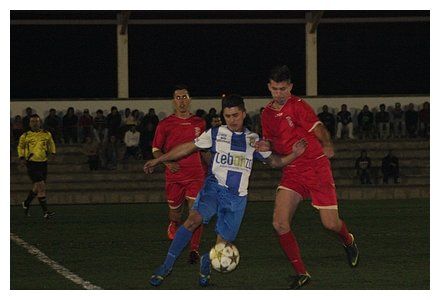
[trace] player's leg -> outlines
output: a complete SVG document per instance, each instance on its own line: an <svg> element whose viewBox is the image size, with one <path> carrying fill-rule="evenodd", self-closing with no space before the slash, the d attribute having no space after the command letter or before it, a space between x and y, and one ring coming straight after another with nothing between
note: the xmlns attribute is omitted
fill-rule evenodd
<svg viewBox="0 0 440 300"><path fill-rule="evenodd" d="M200 191L200 192L196 199L192 210L191 210L187 219L182 226L179 227L171 244L168 251L167 256L163 264L155 270L150 280L150 284L154 286L158 286L161 284L165 277L169 275L176 260L190 240L194 230L198 228L202 222L207 223L211 217L215 214L217 209L216 204L216 192L213 193L209 186L205 185L204 189Z"/></svg>
<svg viewBox="0 0 440 300"><path fill-rule="evenodd" d="M203 230L203 223L194 231L190 244L190 252L188 262L191 264L196 264L200 257L199 250L201 238ZM193 207L196 197L203 185L203 181L196 180L188 183L185 188L186 189L185 196L190 210Z"/></svg>
<svg viewBox="0 0 440 300"><path fill-rule="evenodd" d="M275 205L273 217L273 226L278 235L280 245L291 264L297 274L293 279L291 286L291 288L296 289L304 285L309 281L310 277L302 260L300 250L295 236L291 230L291 222L299 204L302 201L303 197L296 191L281 187L278 189L275 201Z"/></svg>
<svg viewBox="0 0 440 300"><path fill-rule="evenodd" d="M37 186L36 181L37 183L40 179L35 177L36 175L34 169L34 163L32 162L27 162L26 167L27 169L27 173L29 177L33 183L33 186L28 195L26 199L22 202L22 206L24 210L26 216L30 216L29 209L30 209L30 205L32 201L37 195Z"/></svg>
<svg viewBox="0 0 440 300"><path fill-rule="evenodd" d="M180 184L175 182L170 182L172 183L167 182L165 187L167 200L169 207L169 215L168 213L169 220L169 224L167 228L167 235L170 240L174 240L173 239L177 230L181 224L181 218L183 210L183 204L185 199L184 194L185 192Z"/></svg>
<svg viewBox="0 0 440 300"><path fill-rule="evenodd" d="M353 234L350 233L344 221L339 218L338 210L334 208L325 209L327 208L320 208L319 212L322 224L327 229L336 233L342 242L347 255L349 265L352 267L357 267L359 258L359 253Z"/></svg>

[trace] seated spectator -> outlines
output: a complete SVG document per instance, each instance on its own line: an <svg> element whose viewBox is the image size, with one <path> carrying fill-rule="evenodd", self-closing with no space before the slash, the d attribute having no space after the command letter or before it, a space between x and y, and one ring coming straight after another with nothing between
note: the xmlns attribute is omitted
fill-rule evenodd
<svg viewBox="0 0 440 300"><path fill-rule="evenodd" d="M137 127L140 123L140 115L138 110L136 108L135 111L134 109L129 117L128 117L126 125L128 126L132 126L133 125Z"/></svg>
<svg viewBox="0 0 440 300"><path fill-rule="evenodd" d="M371 160L370 159L367 155L367 151L362 149L360 157L357 158L355 164L355 168L360 179L361 184L371 184L370 175Z"/></svg>
<svg viewBox="0 0 440 300"><path fill-rule="evenodd" d="M390 113L385 110L386 108L385 104L381 104L379 107L379 112L377 112L375 117L376 121L376 124L378 132L378 137L381 139L385 139L389 138L390 126Z"/></svg>
<svg viewBox="0 0 440 300"><path fill-rule="evenodd" d="M119 153L119 147L118 142L116 136L112 135L113 136L110 136L109 140L105 145L105 155L106 163L105 165L108 170L114 170L117 168L117 164Z"/></svg>
<svg viewBox="0 0 440 300"><path fill-rule="evenodd" d="M414 104L410 103L408 106L407 110L405 112L405 125L407 134L409 138L413 138L417 137L418 123L418 115L417 111L414 110Z"/></svg>
<svg viewBox="0 0 440 300"><path fill-rule="evenodd" d="M255 114L252 118L252 122L253 126L252 131L256 133L261 137L262 135L261 117L261 115L264 109L264 107L261 107L258 114ZM221 118L217 115L220 119L220 123L219 127L222 123L221 122Z"/></svg>
<svg viewBox="0 0 440 300"><path fill-rule="evenodd" d="M218 127L222 125L222 123L221 119L219 115L216 114L211 117L211 128Z"/></svg>
<svg viewBox="0 0 440 300"><path fill-rule="evenodd" d="M84 142L86 137L92 137L93 123L93 119L91 115L90 114L88 109L84 109L83 114L79 119L79 127L80 139L83 143Z"/></svg>
<svg viewBox="0 0 440 300"><path fill-rule="evenodd" d="M206 111L202 109L197 109L195 115L201 118L205 119L205 118L207 115Z"/></svg>
<svg viewBox="0 0 440 300"><path fill-rule="evenodd" d="M347 109L347 105L343 104L342 106L341 104L341 110L337 115L337 138L341 139L342 137L342 131L344 130L348 131L348 137L349 139L353 139L353 125L352 121L351 114Z"/></svg>
<svg viewBox="0 0 440 300"><path fill-rule="evenodd" d="M140 136L140 140L139 144L141 149L143 159L152 159L152 143L155 134L156 128L159 122L159 119L155 112L154 108L150 108L147 114L143 117L139 126Z"/></svg>
<svg viewBox="0 0 440 300"><path fill-rule="evenodd" d="M95 139L100 143L105 143L107 140L108 131L106 127L106 119L101 109L100 109L96 111L96 116L94 119L94 128L93 130Z"/></svg>
<svg viewBox="0 0 440 300"><path fill-rule="evenodd" d="M23 127L22 119L20 115L16 115L13 120L11 125L13 141L16 143L18 142L20 137L23 133L24 132Z"/></svg>
<svg viewBox="0 0 440 300"><path fill-rule="evenodd" d="M324 125L326 127L330 134L331 138L334 138L335 136L335 117L333 113L330 113L327 105L324 105L322 108L322 112L318 114L318 117L319 119Z"/></svg>
<svg viewBox="0 0 440 300"><path fill-rule="evenodd" d="M124 111L124 114L122 114L121 119L121 126L126 128L126 130L124 130L124 132L128 130L128 126L127 128L126 125L128 119L131 114L131 110L130 108L126 108Z"/></svg>
<svg viewBox="0 0 440 300"><path fill-rule="evenodd" d="M388 184L388 180L391 176L392 177L394 181L394 183L399 183L399 161L397 157L393 155L392 150L389 150L388 154L382 159L382 164L383 182L384 184Z"/></svg>
<svg viewBox="0 0 440 300"><path fill-rule="evenodd" d="M33 111L31 107L27 107L25 111L26 115L22 118L23 127L23 131L26 132L30 130L29 122L31 117L33 113Z"/></svg>
<svg viewBox="0 0 440 300"><path fill-rule="evenodd" d="M212 107L211 109L210 107L208 114L205 116L206 128L207 129L211 128L211 121L213 116L216 115L217 115L217 113L216 109Z"/></svg>
<svg viewBox="0 0 440 300"><path fill-rule="evenodd" d="M69 107L66 114L63 118L63 125L62 123L63 131L63 135L64 143L66 144L77 143L78 141L78 117L75 115L73 107Z"/></svg>
<svg viewBox="0 0 440 300"><path fill-rule="evenodd" d="M55 143L60 143L61 141L61 119L57 116L56 111L53 107L49 110L49 114L44 120L43 128L51 133L52 136Z"/></svg>
<svg viewBox="0 0 440 300"><path fill-rule="evenodd" d="M126 132L124 138L124 142L126 146L126 151L124 156L124 160L128 159L131 155L132 156L136 159L141 158L139 157L140 153L139 145L140 137L140 132L137 131L135 126L133 124L130 128L130 130Z"/></svg>
<svg viewBox="0 0 440 300"><path fill-rule="evenodd" d="M118 110L116 106L113 106L112 105L110 114L108 114L106 119L107 123L108 135L111 136L113 135L118 138L119 130L119 128L121 124L121 117Z"/></svg>
<svg viewBox="0 0 440 300"><path fill-rule="evenodd" d="M82 151L88 158L89 169L92 170L98 170L99 166L99 145L97 141L90 136L85 136L85 142L82 146Z"/></svg>
<svg viewBox="0 0 440 300"><path fill-rule="evenodd" d="M405 134L404 112L401 107L401 104L397 102L395 105L394 109L392 112L392 127L393 137L397 137L400 138L404 136Z"/></svg>
<svg viewBox="0 0 440 300"><path fill-rule="evenodd" d="M358 115L357 118L358 122L359 136L360 139L371 138L372 136L372 131L374 122L374 118L373 114L370 110L369 112L369 107L366 104L361 111Z"/></svg>
<svg viewBox="0 0 440 300"><path fill-rule="evenodd" d="M420 136L422 137L429 138L430 132L429 134L430 126L430 113L429 102L424 102L422 110L421 109L419 113L420 127Z"/></svg>

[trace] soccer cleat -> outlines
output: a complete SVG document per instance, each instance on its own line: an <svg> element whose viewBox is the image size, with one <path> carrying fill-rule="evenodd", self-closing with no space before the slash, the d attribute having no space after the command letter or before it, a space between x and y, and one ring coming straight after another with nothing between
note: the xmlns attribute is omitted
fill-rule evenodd
<svg viewBox="0 0 440 300"><path fill-rule="evenodd" d="M55 213L50 211L46 211L48 212L45 212L43 216L45 219L49 219L53 216L54 216Z"/></svg>
<svg viewBox="0 0 440 300"><path fill-rule="evenodd" d="M176 232L178 228L178 227L175 222L173 222L171 221L167 229L167 234L169 239L172 240L174 239Z"/></svg>
<svg viewBox="0 0 440 300"><path fill-rule="evenodd" d="M199 284L202 287L206 287L209 285L211 270L211 263L208 252L201 257L200 262Z"/></svg>
<svg viewBox="0 0 440 300"><path fill-rule="evenodd" d="M359 255L359 251L355 242L354 237L350 232L350 236L352 237L352 243L349 245L344 245L344 249L345 249L350 267L354 268L355 267L358 265Z"/></svg>
<svg viewBox="0 0 440 300"><path fill-rule="evenodd" d="M290 289L298 289L310 282L311 276L307 273L305 274L301 274L294 276L293 275L291 286L290 284Z"/></svg>
<svg viewBox="0 0 440 300"><path fill-rule="evenodd" d="M189 264L193 264L197 263L200 257L199 252L195 250L192 250L189 254L188 262Z"/></svg>
<svg viewBox="0 0 440 300"><path fill-rule="evenodd" d="M149 281L150 284L155 287L160 286L165 278L166 277L171 273L172 269L166 270L164 265L162 265L157 269L155 270Z"/></svg>
<svg viewBox="0 0 440 300"><path fill-rule="evenodd" d="M22 206L24 210L24 212L26 216L30 216L29 207L30 206L26 206L25 202L22 202Z"/></svg>

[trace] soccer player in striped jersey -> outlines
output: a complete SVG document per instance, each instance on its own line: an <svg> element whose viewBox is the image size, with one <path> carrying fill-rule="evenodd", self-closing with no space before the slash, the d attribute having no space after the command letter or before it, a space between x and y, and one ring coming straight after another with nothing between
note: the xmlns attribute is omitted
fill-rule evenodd
<svg viewBox="0 0 440 300"><path fill-rule="evenodd" d="M291 221L300 202L306 198L311 198L311 204L318 210L322 224L327 229L338 235L347 254L349 264L352 268L357 266L359 253L353 235L349 232L345 223L339 218L336 191L329 160L334 154L333 146L328 132L311 107L302 99L291 94L293 86L290 80L290 71L287 66L281 66L273 69L270 76L268 86L273 98L271 102L266 105L261 118L264 140L257 142L256 146L261 152L270 149L279 155L284 155L290 152L292 146L297 140L306 139L309 145L303 155L293 162L283 168L281 181L277 189L273 219L273 225L279 236L280 245L297 273L290 287L296 289L309 282L310 276L301 258L299 247L291 228Z"/></svg>
<svg viewBox="0 0 440 300"><path fill-rule="evenodd" d="M55 145L50 132L41 129L41 118L36 114L32 114L29 122L30 130L21 135L17 149L19 159L21 164L26 165L28 175L33 183L33 188L29 193L27 199L22 204L25 214L29 216L29 210L32 200L37 196L40 205L43 211L43 216L47 219L51 217L54 213L48 210L46 199L46 187L45 183L47 176L47 162L49 154L55 155L56 152Z"/></svg>
<svg viewBox="0 0 440 300"><path fill-rule="evenodd" d="M236 95L231 95L222 100L223 114L227 125L212 128L203 133L193 142L185 143L156 159L148 161L144 166L144 171L148 173L152 172L152 168L161 162L171 161L186 156L199 150L207 150L211 152L211 163L208 176L205 180L203 188L199 193L187 219L177 232L173 241L170 246L164 263L155 270L150 280L151 285L158 286L162 283L165 277L169 275L176 260L190 240L193 233L202 223L207 224L213 216L217 215L216 231L217 235L217 242L233 242L237 235L244 214L247 201L248 185L254 158L268 163L273 167L281 167L289 163L303 153L307 145L304 140L299 141L292 146L290 153L283 157L275 155L270 152L256 152L254 144L259 138L257 134L251 132L243 126L246 115L243 97ZM210 266L209 253L205 253L200 259L200 273L199 282L200 286L208 286L210 278Z"/></svg>
<svg viewBox="0 0 440 300"><path fill-rule="evenodd" d="M172 240L178 228L181 224L181 217L184 203L188 202L188 207L192 207L196 196L203 185L203 181L205 177L205 173L199 152L172 161L164 162L166 184L165 189L169 210L169 216L170 222L167 231L168 238ZM175 109L175 113L165 118L158 124L152 145L152 153L154 158L158 158L182 143L193 141L206 129L205 120L190 113L190 106L191 100L188 87L184 85L178 85L174 87L173 96L173 104ZM203 226L200 226L194 233L191 240L189 259L189 264L195 264L199 258L199 248Z"/></svg>

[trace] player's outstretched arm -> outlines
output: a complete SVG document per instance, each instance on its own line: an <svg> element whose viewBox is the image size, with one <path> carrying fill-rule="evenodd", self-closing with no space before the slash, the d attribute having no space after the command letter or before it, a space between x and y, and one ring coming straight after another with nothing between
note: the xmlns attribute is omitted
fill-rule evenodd
<svg viewBox="0 0 440 300"><path fill-rule="evenodd" d="M174 148L170 151L164 154L159 157L152 160L147 161L144 166L144 172L148 173L152 173L154 167L160 163L166 163L166 162L178 160L198 150L197 146L195 146L194 142L189 142L180 145Z"/></svg>
<svg viewBox="0 0 440 300"><path fill-rule="evenodd" d="M302 139L298 141L292 146L292 151L289 155L283 156L279 156L275 154L272 153L266 160L266 161L271 167L275 168L279 168L283 167L291 162L301 155L305 150L307 146L307 141L304 139Z"/></svg>

